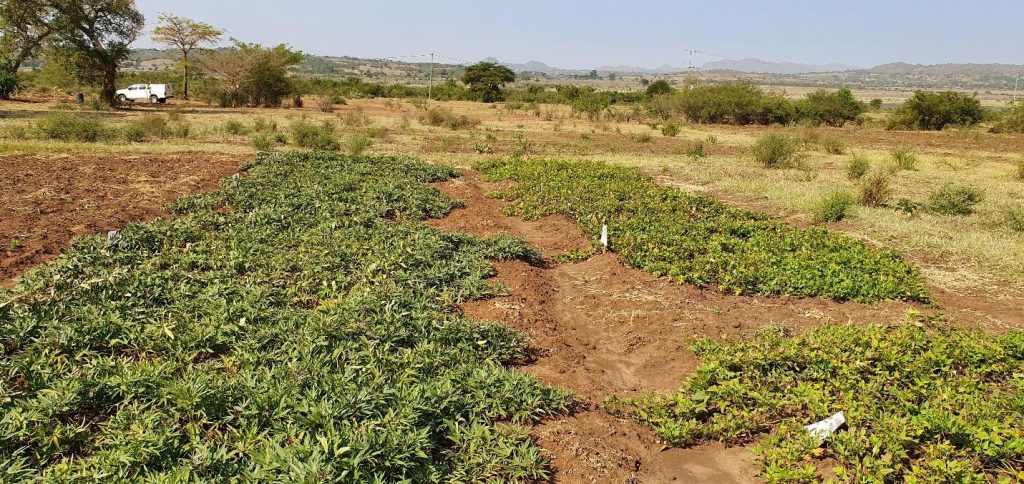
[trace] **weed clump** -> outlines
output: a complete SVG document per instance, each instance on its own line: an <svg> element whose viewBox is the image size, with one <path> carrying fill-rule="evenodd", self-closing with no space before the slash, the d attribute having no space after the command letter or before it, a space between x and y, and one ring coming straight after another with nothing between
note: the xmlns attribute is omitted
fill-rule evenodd
<svg viewBox="0 0 1024 484"><path fill-rule="evenodd" d="M824 152L831 155L841 155L845 153L846 149L846 145L841 139L831 136L823 137L819 144Z"/></svg>
<svg viewBox="0 0 1024 484"><path fill-rule="evenodd" d="M930 195L928 201L928 209L935 213L945 215L968 215L973 213L975 205L983 201L985 196L984 191L978 188L959 184L949 183L944 185Z"/></svg>
<svg viewBox="0 0 1024 484"><path fill-rule="evenodd" d="M371 139L367 136L359 134L355 134L349 138L346 144L346 148L348 153L355 156L361 155L372 146L373 143Z"/></svg>
<svg viewBox="0 0 1024 484"><path fill-rule="evenodd" d="M811 214L811 219L812 223L827 223L840 221L847 217L855 202L855 198L852 194L842 191L838 191L829 194L816 204Z"/></svg>
<svg viewBox="0 0 1024 484"><path fill-rule="evenodd" d="M799 147L797 142L789 136L778 133L770 133L758 138L751 150L754 160L766 168L787 168L795 165L799 154Z"/></svg>
<svg viewBox="0 0 1024 484"><path fill-rule="evenodd" d="M864 178L860 185L858 196L858 202L863 205L871 207L879 207L885 205L891 197L892 193L889 176L885 173L881 171L877 171Z"/></svg>
<svg viewBox="0 0 1024 484"><path fill-rule="evenodd" d="M918 158L915 152L909 147L898 147L891 152L891 157L895 168L899 170L916 170L918 161Z"/></svg>
<svg viewBox="0 0 1024 484"><path fill-rule="evenodd" d="M426 110L421 116L420 121L431 126L446 127L451 130L456 130L474 128L480 124L480 120L464 115L457 115L447 108L439 107L433 107Z"/></svg>
<svg viewBox="0 0 1024 484"><path fill-rule="evenodd" d="M866 156L860 155L854 155L847 161L847 177L851 180L858 180L864 177L870 169L870 161Z"/></svg>
<svg viewBox="0 0 1024 484"><path fill-rule="evenodd" d="M248 127L240 121L235 119L230 119L224 123L223 127L224 131L228 134L242 136L247 135L249 131Z"/></svg>
<svg viewBox="0 0 1024 484"><path fill-rule="evenodd" d="M1016 171L1016 178L1021 181L1024 181L1024 158L1023 158L1017 162Z"/></svg>
<svg viewBox="0 0 1024 484"><path fill-rule="evenodd" d="M270 152L274 150L273 142L268 134L264 133L257 133L252 139L252 145L255 150L259 152Z"/></svg>
<svg viewBox="0 0 1024 484"><path fill-rule="evenodd" d="M664 137L676 137L680 131L680 127L678 123L672 122L670 121L661 126L661 131Z"/></svg>
<svg viewBox="0 0 1024 484"><path fill-rule="evenodd" d="M341 148L334 134L335 130L334 124L329 121L325 121L319 124L312 122L305 118L301 118L290 126L291 136L291 141L297 146L309 149L325 151L336 151Z"/></svg>
<svg viewBox="0 0 1024 484"><path fill-rule="evenodd" d="M64 141L95 142L105 136L106 127L99 119L93 116L86 116L63 112L59 112L45 115L35 122L34 129L40 138L44 139Z"/></svg>

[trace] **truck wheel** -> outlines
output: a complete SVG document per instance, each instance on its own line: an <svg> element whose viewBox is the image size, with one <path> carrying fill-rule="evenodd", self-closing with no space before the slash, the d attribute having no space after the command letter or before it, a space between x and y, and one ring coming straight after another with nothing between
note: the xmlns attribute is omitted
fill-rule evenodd
<svg viewBox="0 0 1024 484"><path fill-rule="evenodd" d="M151 95L150 100L151 103L155 104L159 102L159 100L158 96L154 95Z"/></svg>
<svg viewBox="0 0 1024 484"><path fill-rule="evenodd" d="M117 97L117 101L122 104L124 104L127 100L126 96L123 94L119 94Z"/></svg>
<svg viewBox="0 0 1024 484"><path fill-rule="evenodd" d="M159 99L159 101L160 104L165 104L167 103L167 99L166 98L163 98Z"/></svg>

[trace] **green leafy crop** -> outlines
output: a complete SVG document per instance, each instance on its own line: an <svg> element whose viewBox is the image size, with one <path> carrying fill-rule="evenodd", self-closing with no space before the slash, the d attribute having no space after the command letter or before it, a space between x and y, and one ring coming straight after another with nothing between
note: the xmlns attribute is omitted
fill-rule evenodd
<svg viewBox="0 0 1024 484"><path fill-rule="evenodd" d="M4 480L89 481L431 482L467 479L524 481L545 478L548 470L522 424L566 410L569 396L505 365L524 356L524 337L501 325L471 321L451 311L452 304L493 294L485 279L493 272L489 259L536 257L534 250L508 236L485 240L430 229L419 220L448 212L454 203L424 183L454 177L454 170L395 158L366 158L319 154L264 155L249 165L247 177L225 181L216 193L181 199L171 207L187 217L128 226L115 237L82 237L59 259L24 276L13 291L0 291L0 467Z"/></svg>
<svg viewBox="0 0 1024 484"><path fill-rule="evenodd" d="M628 264L677 281L702 286L717 286L721 291L743 295L787 295L871 302L889 299L929 301L918 271L893 251L875 249L856 239L820 228L797 228L753 212L731 208L711 198L687 194L673 188L660 186L647 176L630 169L592 162L493 160L477 165L492 181L513 180L519 183L497 194L511 201L510 212L532 218L558 213L574 218L588 234L598 234L603 223L611 229L610 245Z"/></svg>
<svg viewBox="0 0 1024 484"><path fill-rule="evenodd" d="M1024 332L1014 332L998 337L946 325L916 324L889 326L832 325L820 327L794 338L775 331L763 331L754 340L745 342L699 341L693 346L703 362L677 393L605 402L608 410L640 420L673 445L686 446L713 440L729 443L746 443L761 439L758 448L766 479L775 482L817 482L818 474L813 458L832 459L839 465L833 470L840 482L1021 482L1024 471ZM845 413L849 427L831 435L820 450L802 427L840 411Z"/></svg>

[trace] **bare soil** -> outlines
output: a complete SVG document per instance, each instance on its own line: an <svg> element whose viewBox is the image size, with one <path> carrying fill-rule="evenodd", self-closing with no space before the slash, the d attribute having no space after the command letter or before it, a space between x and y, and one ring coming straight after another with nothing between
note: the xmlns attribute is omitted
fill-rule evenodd
<svg viewBox="0 0 1024 484"><path fill-rule="evenodd" d="M497 262L495 278L510 289L506 296L466 304L461 308L469 317L505 323L530 335L537 359L522 368L548 383L570 389L586 403L587 408L574 415L542 423L533 434L551 459L559 481L568 482L757 482L754 457L748 448L711 444L689 449L668 449L651 432L634 422L615 418L599 409L605 397L673 391L696 367L699 361L687 345L698 336L747 336L769 323L781 324L797 332L827 322L893 322L902 320L907 310L924 307L896 302L867 305L813 299L740 297L673 283L626 266L612 253L603 253L576 264L554 264L550 258L566 251L589 247L589 239L566 217L547 217L533 222L501 214L506 203L486 196L497 187L470 171L464 177L435 185L447 195L465 201L465 208L455 210L446 218L428 222L435 227L486 236L504 232L521 237L540 250L546 259L541 263Z"/></svg>
<svg viewBox="0 0 1024 484"><path fill-rule="evenodd" d="M101 233L121 227L127 223L167 216L161 207L182 195L215 189L217 180L238 171L240 162L238 158L186 153L174 155L28 156L0 156L0 284L11 286L14 277L31 267L54 258L65 249L73 238L80 235Z"/></svg>

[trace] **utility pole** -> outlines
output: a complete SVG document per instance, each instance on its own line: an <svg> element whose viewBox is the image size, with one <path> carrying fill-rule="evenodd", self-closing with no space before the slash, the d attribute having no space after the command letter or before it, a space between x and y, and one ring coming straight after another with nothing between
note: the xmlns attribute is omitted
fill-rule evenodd
<svg viewBox="0 0 1024 484"><path fill-rule="evenodd" d="M434 53L431 53L430 56L429 82L428 83L428 103L432 98L432 90L434 67Z"/></svg>
<svg viewBox="0 0 1024 484"><path fill-rule="evenodd" d="M1018 72L1016 76L1014 93L1012 99L1014 100L1012 101L1015 105L1017 98L1018 87L1019 83L1020 73Z"/></svg>
<svg viewBox="0 0 1024 484"><path fill-rule="evenodd" d="M688 72L692 74L694 70L693 61L692 59L695 52L695 50L689 49L688 51L687 49L688 57Z"/></svg>

